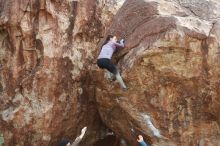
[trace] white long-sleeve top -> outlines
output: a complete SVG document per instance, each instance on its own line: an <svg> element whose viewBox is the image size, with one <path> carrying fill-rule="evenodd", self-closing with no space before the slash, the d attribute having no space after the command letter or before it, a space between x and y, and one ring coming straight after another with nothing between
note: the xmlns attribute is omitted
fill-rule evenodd
<svg viewBox="0 0 220 146"><path fill-rule="evenodd" d="M103 58L111 59L114 52L116 48L116 47L120 47L123 48L124 46L123 40L121 40L120 43L115 42L111 41L110 40L107 44L103 45L100 53L98 57L98 59Z"/></svg>

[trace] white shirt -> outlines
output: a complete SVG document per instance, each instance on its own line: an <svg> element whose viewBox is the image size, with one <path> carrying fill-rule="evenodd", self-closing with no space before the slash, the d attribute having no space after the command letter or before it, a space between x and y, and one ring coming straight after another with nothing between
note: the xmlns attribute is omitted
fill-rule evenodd
<svg viewBox="0 0 220 146"><path fill-rule="evenodd" d="M100 53L98 57L98 59L103 58L111 59L113 54L116 49L116 47L124 47L123 39L122 41L121 39L120 43L115 42L111 41L110 40L107 44L103 45Z"/></svg>

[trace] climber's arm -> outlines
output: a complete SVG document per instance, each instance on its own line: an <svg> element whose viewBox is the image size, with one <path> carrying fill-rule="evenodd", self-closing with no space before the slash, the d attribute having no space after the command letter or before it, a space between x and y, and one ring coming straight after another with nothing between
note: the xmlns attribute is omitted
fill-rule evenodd
<svg viewBox="0 0 220 146"><path fill-rule="evenodd" d="M72 146L78 146L78 145L82 140L82 139L84 136L87 129L87 127L84 127L81 131L80 137L79 135L71 145Z"/></svg>
<svg viewBox="0 0 220 146"><path fill-rule="evenodd" d="M147 144L143 141L141 142L139 142L141 146L147 146Z"/></svg>
<svg viewBox="0 0 220 146"><path fill-rule="evenodd" d="M137 140L140 144L142 146L146 146L148 145L144 142L143 137L142 135L139 135Z"/></svg>

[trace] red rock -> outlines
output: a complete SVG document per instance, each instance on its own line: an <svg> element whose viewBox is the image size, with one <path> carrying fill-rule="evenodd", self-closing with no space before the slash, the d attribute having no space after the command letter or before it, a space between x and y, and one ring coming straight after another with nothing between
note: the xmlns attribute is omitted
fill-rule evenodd
<svg viewBox="0 0 220 146"><path fill-rule="evenodd" d="M100 37L104 32L115 11L119 8L119 4L111 5L108 1L107 6L90 0L83 1L35 0L25 1L0 0L0 62L2 66L1 71L0 111L1 115L0 120L0 134L3 133L6 146L13 145L34 145L38 146L53 145L57 145L63 136L73 141L83 126L87 126L89 130L85 139L84 145L91 145L100 137L102 129L106 128L101 120L96 107L93 80L90 79L92 75L87 75L89 70L90 60L94 57L92 54L95 50ZM101 14L112 16L106 20L101 18ZM110 6L114 9L107 11Z"/></svg>
<svg viewBox="0 0 220 146"><path fill-rule="evenodd" d="M220 115L215 112L219 110L218 97L219 96L220 74L215 71L219 70L219 55L218 51L219 45L219 31L218 18L216 12L220 10L220 3L217 1L204 1L205 5L201 2L187 1L183 4L176 1L159 1L131 0L127 0L114 19L113 23L108 32L116 34L120 37L126 37L126 48L118 53L115 58L129 89L127 92L122 92L116 83L110 85L106 82L102 83L104 79L99 79L96 99L99 106L99 111L103 121L118 135L126 139L129 145L137 145L136 138L137 134L143 134L148 143L156 145L187 145L218 145L219 141L219 129L219 119ZM208 9L208 14L199 12ZM192 10L190 5L193 3ZM195 10L199 13L193 12Z"/></svg>
<svg viewBox="0 0 220 146"><path fill-rule="evenodd" d="M154 145L184 146L193 145L211 145L216 146L220 143L219 138L220 103L219 99L220 89L220 67L219 63L220 25L220 3L216 0L195 0L191 1L163 0L159 1L153 0L126 0L123 6L119 9L123 0L112 1L100 0L96 1L92 0L75 1L45 0L16 1L8 0L0 0L0 81L0 136L2 132L6 146L15 146L31 145L36 146L57 145L63 136L72 140L79 134L82 127L87 126L88 131L81 145L87 146L98 145L127 145L138 145L136 139L138 134L142 134L147 142ZM109 83L104 76L104 71L95 67L96 56L99 52L99 48L105 36L110 33L114 34L121 38L126 38L126 48L116 53L113 60L121 71L124 79L129 88L126 92L121 90L117 82ZM110 128L114 133L113 137L106 136Z"/></svg>

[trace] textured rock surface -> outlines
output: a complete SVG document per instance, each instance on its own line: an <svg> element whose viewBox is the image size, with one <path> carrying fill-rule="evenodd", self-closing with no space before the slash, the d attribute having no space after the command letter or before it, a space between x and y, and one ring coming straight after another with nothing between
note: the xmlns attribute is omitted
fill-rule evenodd
<svg viewBox="0 0 220 146"><path fill-rule="evenodd" d="M0 122L0 133L3 133L6 146L13 146L34 145L32 146L58 145L58 141L63 137L73 140L83 126L88 126L88 131L84 145L90 145L98 139L102 134L102 129L106 129L101 121L97 110L95 106L94 87L89 71L91 67L90 63L94 56L92 52L96 50L96 44L103 35L111 20L121 5L123 1L108 1L84 0L80 1L60 0L0 0L0 61L1 65L0 74L0 111L1 115Z"/></svg>
<svg viewBox="0 0 220 146"><path fill-rule="evenodd" d="M88 125L88 132L82 145L86 146L93 145L120 145L120 139L124 139L128 146L137 145L136 138L137 134L143 134L148 143L156 145L184 146L193 145L200 145L217 146L220 142L219 131L220 117L219 111L220 107L220 52L220 3L216 0L126 0L121 9L124 0L35 0L0 0L0 111L0 131L4 136L6 146L17 146L30 145L34 146L57 145L62 136L73 140L83 126ZM97 49L103 38L108 32L126 38L126 48L116 54L114 59L130 89L126 93L120 90L118 83L109 83L105 77L104 72L96 67L93 63L99 50ZM106 126L115 132L116 137L108 137L97 142L106 132Z"/></svg>
<svg viewBox="0 0 220 146"><path fill-rule="evenodd" d="M219 139L220 117L219 113L220 103L219 93L220 81L220 62L219 58L220 44L220 30L220 1L215 1L197 0L191 1L163 0L159 1L155 0L127 0L117 14L109 31L122 37L126 37L127 47L116 55L115 59L129 88L127 92L121 91L117 82L111 84L104 82L101 74L97 81L98 86L96 96L102 120L114 131L119 135L127 139L129 145L138 145L135 141L134 135L141 133L146 136L148 142L157 145L181 145L185 146L194 145L211 145L216 146L220 143Z"/></svg>

